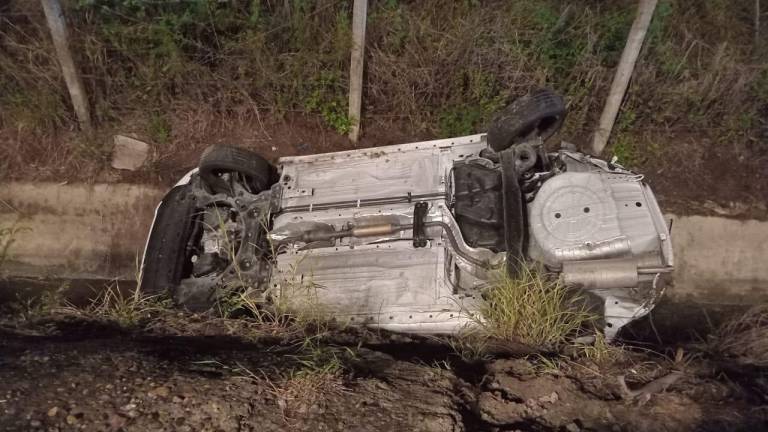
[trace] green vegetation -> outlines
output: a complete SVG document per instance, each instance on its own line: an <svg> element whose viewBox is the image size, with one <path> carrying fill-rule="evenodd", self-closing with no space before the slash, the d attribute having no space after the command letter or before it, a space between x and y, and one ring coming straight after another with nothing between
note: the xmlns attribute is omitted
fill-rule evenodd
<svg viewBox="0 0 768 432"><path fill-rule="evenodd" d="M305 413L306 405L315 404L319 398L327 397L331 393L344 390L342 375L347 369L347 363L357 357L355 351L349 348L340 348L330 345L323 345L314 337L310 337L290 348L295 352L286 356L287 367L285 371L271 376L262 369L252 370L239 363L234 366L229 366L216 361L206 361L197 363L213 366L217 369L228 370L235 374L247 379L267 384L270 393L276 398L286 424L290 425L296 420L295 416L300 416Z"/></svg>
<svg viewBox="0 0 768 432"><path fill-rule="evenodd" d="M582 300L558 278L554 278L542 269L530 266L524 266L517 276L510 276L505 272L498 275L495 282L484 294L484 300L480 308L479 322L486 334L496 339L518 342L537 348L550 349L566 344L567 338L577 335L579 331L595 321L596 316L588 312Z"/></svg>
<svg viewBox="0 0 768 432"><path fill-rule="evenodd" d="M18 233L31 230L31 228L18 225L15 223L10 226L4 227L0 227L0 271L2 271L4 263L10 256L11 248L15 242ZM2 276L1 272L0 276Z"/></svg>
<svg viewBox="0 0 768 432"><path fill-rule="evenodd" d="M67 308L67 303L63 296L64 291L69 287L68 283L64 283L55 290L47 290L38 296L26 296L24 297L18 296L15 301L6 303L3 308L6 315L20 320L29 322L49 315L57 311L62 308Z"/></svg>
<svg viewBox="0 0 768 432"><path fill-rule="evenodd" d="M7 123L13 125L20 130L35 132L54 130L68 123L68 115L65 100L61 98L59 94L46 91L38 91L32 88L6 93L0 95L0 104L4 109L3 117Z"/></svg>
<svg viewBox="0 0 768 432"><path fill-rule="evenodd" d="M351 128L352 122L347 113L347 107L345 87L342 83L340 74L336 73L322 73L318 80L312 86L311 91L304 104L307 110L320 115L326 125L341 134L347 134Z"/></svg>
<svg viewBox="0 0 768 432"><path fill-rule="evenodd" d="M87 316L111 321L123 327L132 327L150 319L153 313L170 307L170 301L160 296L150 296L143 293L137 288L127 293L120 289L119 284L115 283L106 286L92 301L90 305L82 311L72 307L72 311Z"/></svg>
<svg viewBox="0 0 768 432"><path fill-rule="evenodd" d="M255 0L221 1L212 0L153 2L130 0L76 0L66 3L73 44L99 127L104 129L127 124L158 145L159 157L174 151L174 144L211 130L207 125L261 119L261 114L277 117L295 113L308 114L342 135L349 131L347 99L351 17L350 2L333 0L268 2ZM411 135L451 136L482 130L499 107L534 87L549 86L566 95L570 113L565 125L565 136L580 138L592 133L637 6L632 0L608 2L549 0L536 1L469 1L435 0L420 2L376 0L369 6L363 122L401 128ZM635 119L625 132L614 136L614 152L628 165L637 164L652 142L671 140L677 134L698 134L697 139L753 141L761 129L760 114L768 102L768 51L754 45L752 27L753 13L750 2L660 0L619 121L631 112ZM17 133L44 135L75 129L74 119L38 3L13 0L7 7L9 25L0 28L0 126ZM102 160L105 150L100 146L89 146L72 160Z"/></svg>
<svg viewBox="0 0 768 432"><path fill-rule="evenodd" d="M332 347L321 344L317 336L309 336L299 343L298 350L298 354L291 356L296 362L298 366L290 372L289 377L292 379L308 379L312 380L318 377L338 377L344 369L345 362L355 357L355 352L348 347L340 351Z"/></svg>
<svg viewBox="0 0 768 432"><path fill-rule="evenodd" d="M497 354L526 356L533 360L540 371L556 371L565 363L576 361L585 361L600 365L620 359L625 353L622 347L609 344L602 333L596 330L599 316L589 310L586 300L579 292L568 287L561 280L538 265L528 264L522 267L518 275L512 276L505 272L498 273L493 283L484 291L478 313L469 313L469 318L477 325L469 327L462 333L454 337L438 339L450 347L459 358L466 362L483 361Z"/></svg>
<svg viewBox="0 0 768 432"><path fill-rule="evenodd" d="M330 321L330 312L319 302L317 290L323 288L314 282L311 276L306 277L296 271L299 263L295 263L280 279L279 283L267 288L265 292L258 290L244 277L238 265L234 266L237 278L219 292L215 308L219 316L226 318L238 316L247 316L266 332L285 334L300 334L309 332L317 335L325 333L337 324ZM228 244L227 248L234 257L234 245ZM271 243L269 247L275 251Z"/></svg>
<svg viewBox="0 0 768 432"><path fill-rule="evenodd" d="M151 140L157 144L168 144L171 137L171 125L166 116L161 113L153 113L150 118L148 128L148 133Z"/></svg>
<svg viewBox="0 0 768 432"><path fill-rule="evenodd" d="M489 352L489 340L490 336L485 331L473 329L462 333L456 336L440 340L445 342L462 361L471 362L486 360L490 357Z"/></svg>
<svg viewBox="0 0 768 432"><path fill-rule="evenodd" d="M618 163L624 167L631 168L637 165L640 155L638 149L630 136L626 134L617 134L612 147L612 153L616 158Z"/></svg>
<svg viewBox="0 0 768 432"><path fill-rule="evenodd" d="M288 422L297 415L301 415L302 406L314 403L317 398L332 392L342 390L343 386L341 378L346 369L346 364L356 357L355 352L349 348L340 349L333 346L323 345L314 337L308 337L297 346L297 354L290 356L297 365L281 376L278 382L272 384L272 391L279 401L285 418Z"/></svg>

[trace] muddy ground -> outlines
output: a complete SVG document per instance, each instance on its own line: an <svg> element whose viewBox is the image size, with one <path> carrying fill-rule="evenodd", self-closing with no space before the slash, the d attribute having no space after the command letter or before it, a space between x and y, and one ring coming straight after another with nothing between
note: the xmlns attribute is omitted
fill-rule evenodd
<svg viewBox="0 0 768 432"><path fill-rule="evenodd" d="M269 431L273 430L418 431L681 431L768 430L766 372L750 368L726 367L716 360L688 350L676 360L635 347L609 360L538 355L524 357L507 354L481 360L462 360L455 350L435 340L350 329L303 334L268 331L247 320L215 319L170 313L127 329L103 320L63 314L12 321L6 316L0 328L0 431L150 431ZM666 391L633 398L623 391L616 377L624 376L631 392L675 370L683 373Z"/></svg>

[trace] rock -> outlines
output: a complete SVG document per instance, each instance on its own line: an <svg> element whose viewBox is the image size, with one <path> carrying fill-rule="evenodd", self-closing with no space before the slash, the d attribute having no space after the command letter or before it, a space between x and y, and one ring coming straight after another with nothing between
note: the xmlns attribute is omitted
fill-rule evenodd
<svg viewBox="0 0 768 432"><path fill-rule="evenodd" d="M57 415L58 411L58 407L53 407L48 410L47 415L50 417L54 417Z"/></svg>
<svg viewBox="0 0 768 432"><path fill-rule="evenodd" d="M524 380L530 378L536 377L536 371L531 362L525 359L501 359L493 362L488 365L489 373L496 374L503 374L513 376Z"/></svg>
<svg viewBox="0 0 768 432"><path fill-rule="evenodd" d="M576 424L572 422L565 426L566 431L569 432L580 432L581 430L581 428Z"/></svg>
<svg viewBox="0 0 768 432"><path fill-rule="evenodd" d="M169 396L170 392L169 388L164 386L160 386L153 389L149 391L149 394L153 396L159 397L163 397L164 398Z"/></svg>
<svg viewBox="0 0 768 432"><path fill-rule="evenodd" d="M34 428L40 427L43 424L38 420L31 420L30 422L30 426Z"/></svg>
<svg viewBox="0 0 768 432"><path fill-rule="evenodd" d="M135 170L139 168L144 164L148 157L149 151L149 144L123 135L116 135L114 138L114 144L112 156L112 167L118 169L131 170Z"/></svg>
<svg viewBox="0 0 768 432"><path fill-rule="evenodd" d="M109 418L108 423L112 431L113 430L118 430L125 426L125 425L127 421L126 419L120 416L113 413L109 415Z"/></svg>
<svg viewBox="0 0 768 432"><path fill-rule="evenodd" d="M73 415L67 415L66 420L67 424L72 425L74 425L78 421L76 417Z"/></svg>
<svg viewBox="0 0 768 432"><path fill-rule="evenodd" d="M557 402L559 398L557 392L552 392L550 395L541 397L539 401L546 403L553 403Z"/></svg>

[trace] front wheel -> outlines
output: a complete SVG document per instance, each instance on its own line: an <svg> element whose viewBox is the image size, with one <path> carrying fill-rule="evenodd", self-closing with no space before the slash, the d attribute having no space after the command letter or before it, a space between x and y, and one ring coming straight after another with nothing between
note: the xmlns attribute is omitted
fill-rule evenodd
<svg viewBox="0 0 768 432"><path fill-rule="evenodd" d="M275 169L268 161L256 153L239 147L229 146L210 146L204 150L199 163L200 177L213 193L232 194L232 175L242 176L242 182L249 188L249 193L256 194L269 188L274 181L275 175ZM225 173L230 175L225 177Z"/></svg>
<svg viewBox="0 0 768 432"><path fill-rule="evenodd" d="M195 227L194 214L196 210L195 196L190 184L175 187L167 193L156 210L156 214L146 247L141 272L140 290L145 294L154 296L168 293L172 294L185 274L189 272L187 245Z"/></svg>

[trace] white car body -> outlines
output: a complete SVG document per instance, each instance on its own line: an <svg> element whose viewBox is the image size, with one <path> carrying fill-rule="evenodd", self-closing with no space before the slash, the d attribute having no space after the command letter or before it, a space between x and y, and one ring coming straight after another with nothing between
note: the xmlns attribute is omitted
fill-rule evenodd
<svg viewBox="0 0 768 432"><path fill-rule="evenodd" d="M504 250L469 245L455 212L456 166L471 174L461 181L473 182L470 169L499 170L498 163L485 157L488 147L485 134L308 156L282 157L276 163L280 181L262 194L269 200L268 237L274 251L259 289L277 296L309 296L339 321L410 333L456 333L477 321L478 304L497 271L503 271L508 254ZM671 271L674 263L669 232L653 194L640 176L612 164L572 151L562 150L548 156L558 166L545 173L529 173L527 182L537 182L534 192L526 192L526 258L538 262L584 292L598 304L607 338L613 338L622 326L648 313L661 296L660 275ZM416 247L415 204L426 207L423 222L424 245ZM193 169L177 185L190 185L199 173Z"/></svg>

